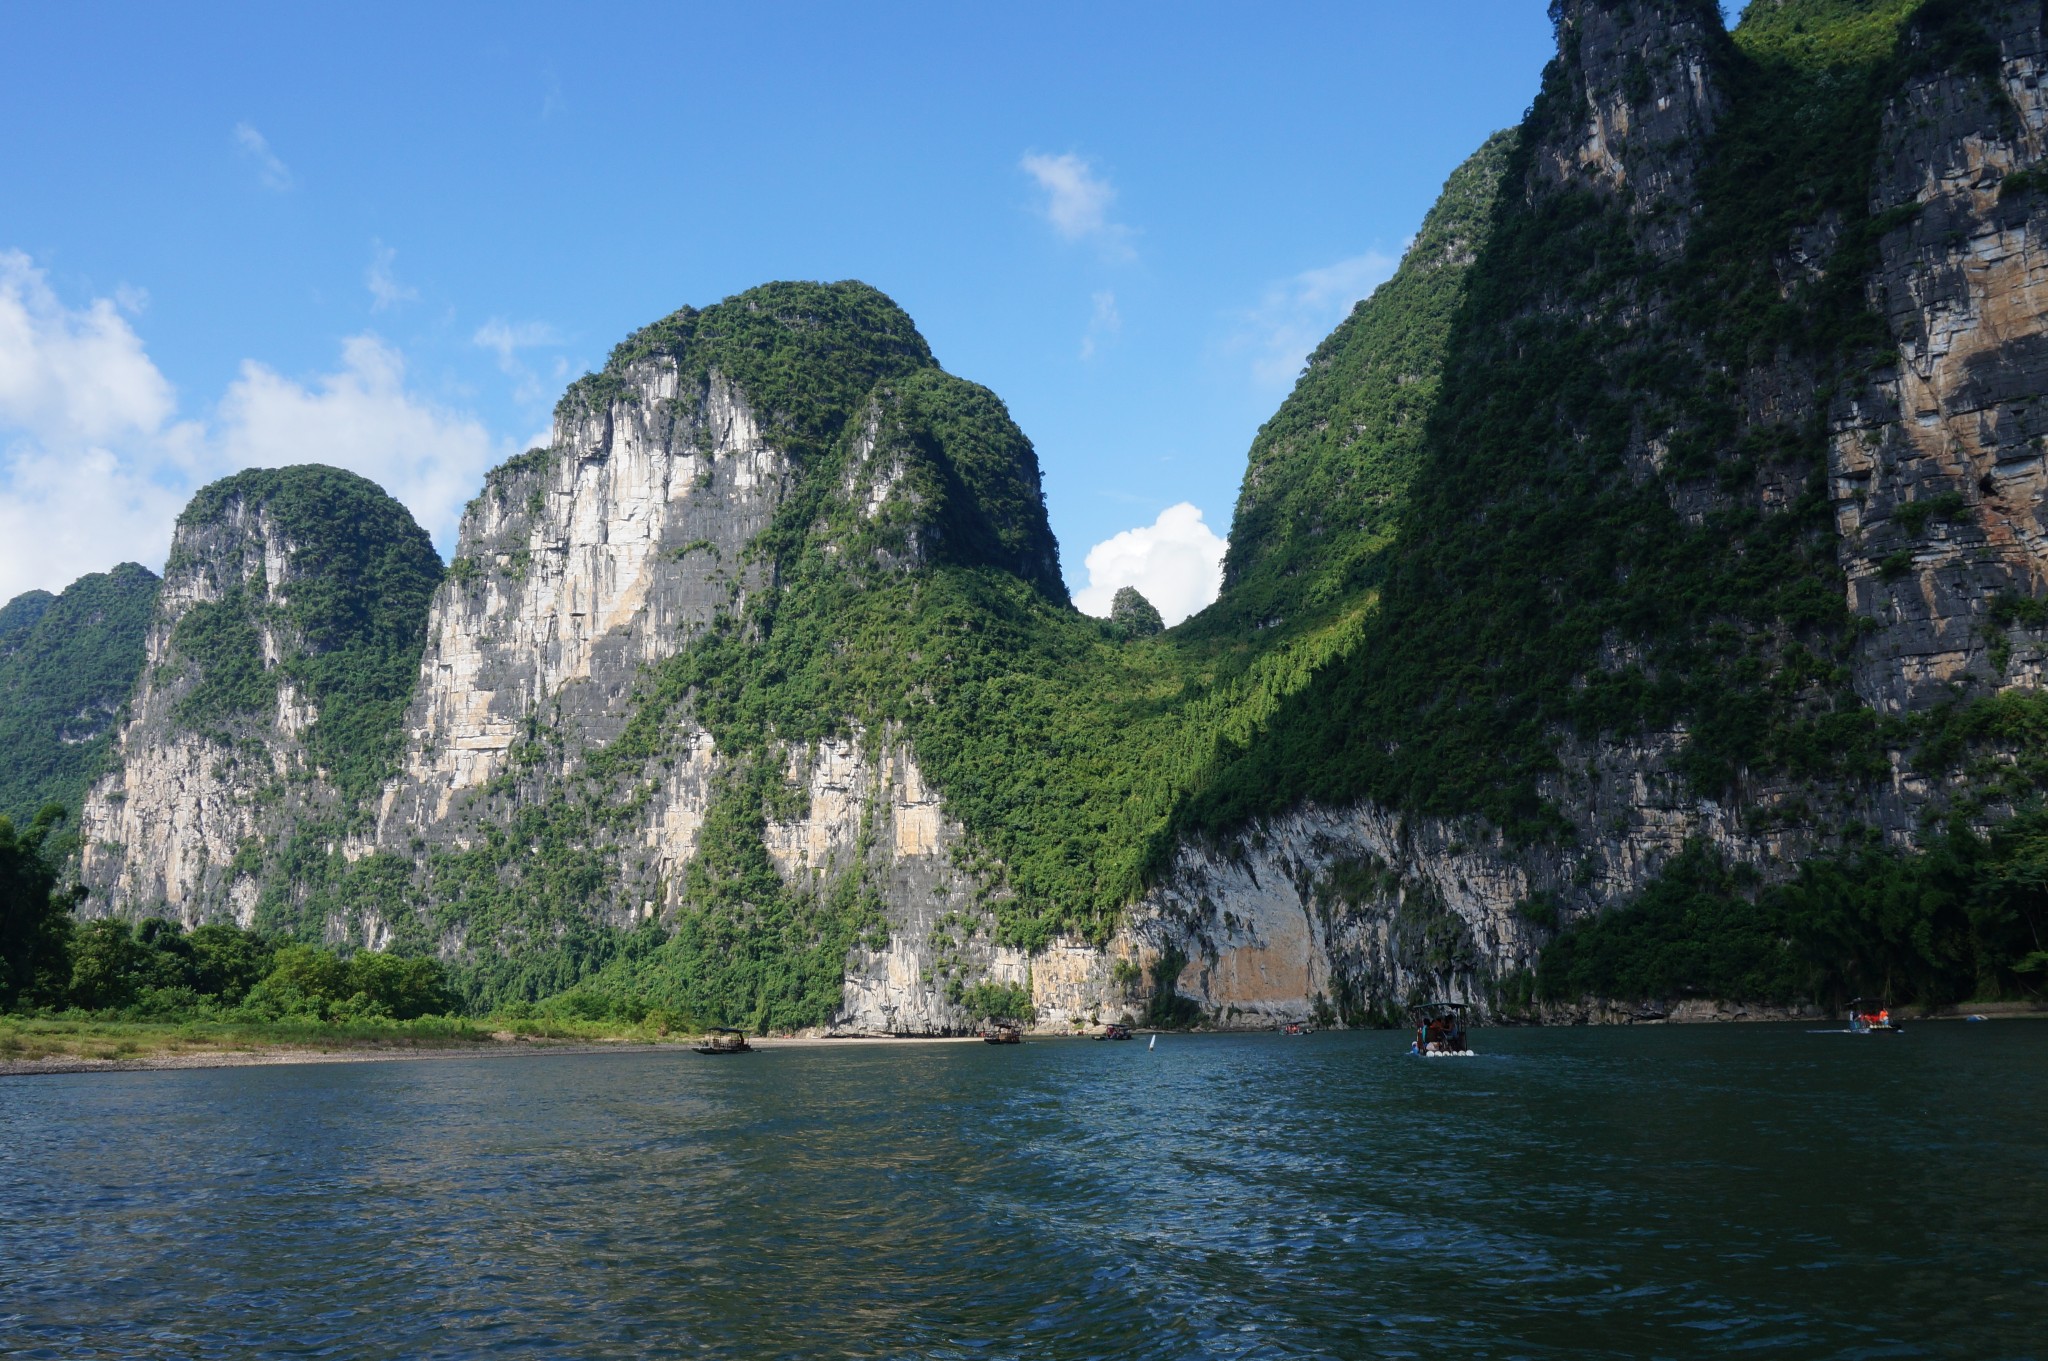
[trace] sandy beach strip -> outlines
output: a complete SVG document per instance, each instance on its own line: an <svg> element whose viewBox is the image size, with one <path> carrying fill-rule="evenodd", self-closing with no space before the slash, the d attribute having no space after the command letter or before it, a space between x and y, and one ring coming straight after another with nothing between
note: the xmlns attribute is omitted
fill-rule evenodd
<svg viewBox="0 0 2048 1361"><path fill-rule="evenodd" d="M459 1058L493 1058L663 1053L694 1055L695 1038L661 1042L621 1041L565 1041L517 1038L443 1045L399 1046L364 1045L335 1048L277 1046L230 1050L196 1050L182 1053L111 1058L53 1055L42 1058L0 1060L0 1077L156 1071L278 1065L405 1061ZM978 1043L977 1036L821 1036L749 1037L751 1050Z"/></svg>

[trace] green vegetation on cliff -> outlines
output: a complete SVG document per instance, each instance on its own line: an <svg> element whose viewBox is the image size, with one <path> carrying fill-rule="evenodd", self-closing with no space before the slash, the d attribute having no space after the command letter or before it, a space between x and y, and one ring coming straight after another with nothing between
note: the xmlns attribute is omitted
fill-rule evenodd
<svg viewBox="0 0 2048 1361"><path fill-rule="evenodd" d="M859 732L869 747L901 737L970 838L968 853L1004 943L1037 948L1062 931L1100 939L1169 853L1185 799L1212 770L1219 744L1250 742L1287 696L1354 645L1371 600L1352 591L1371 556L1348 518L1308 527L1295 522L1319 499L1384 526L1409 473L1419 421L1470 255L1478 249L1507 140L1498 137L1458 171L1400 270L1318 353L1297 397L1268 430L1265 503L1274 541L1245 560L1286 629L1234 630L1220 617L1164 634L1141 597L1105 623L1068 605L1030 445L993 394L941 371L907 317L876 290L857 284L771 284L701 310L684 309L626 339L602 371L572 385L557 415L591 419L637 390L636 366L673 362L683 403L708 396L714 374L735 384L794 467L771 526L746 550L774 584L643 678L625 733L565 776L542 723L486 802L478 839L466 848L428 848L423 872L389 854L344 864L316 833L297 838L273 867L292 887L276 923L377 913L411 949L466 938L456 976L474 1008L570 992L592 1016L666 1007L700 1019L773 1026L820 1024L839 1007L848 948L882 939L881 891L859 866L827 883L786 883L762 844L768 822L802 806L783 774L789 753ZM727 764L678 892L681 910L630 932L595 924L589 907L618 891L624 843L687 718L710 732ZM1304 571L1318 584L1312 611L1281 601ZM1359 427L1345 440L1324 440L1311 428L1335 421ZM1284 453L1326 465L1305 476ZM980 979L938 980L965 995Z"/></svg>
<svg viewBox="0 0 2048 1361"><path fill-rule="evenodd" d="M2048 813L2036 808L1979 836L1959 817L1927 837L1919 854L1901 855L1872 840L1838 855L1808 861L1790 882L1765 886L1752 869L1722 864L1704 844L1692 843L1634 903L1566 930L1545 949L1537 975L1538 993L1547 1001L1569 1002L1590 996L1624 999L1720 998L1783 1003L1816 1001L1833 1006L1857 994L1940 1006L1972 999L2039 996L2048 982Z"/></svg>
<svg viewBox="0 0 2048 1361"><path fill-rule="evenodd" d="M1466 274L1488 239L1499 185L1517 137L1498 132L1451 175L1393 277L1362 302L1310 356L1295 389L1254 439L1231 530L1223 597L1191 626L1198 633L1241 633L1349 605L1379 580L1422 452L1424 431L1439 392L1446 346L1463 297Z"/></svg>
<svg viewBox="0 0 2048 1361"><path fill-rule="evenodd" d="M28 591L0 609L0 753L0 812L25 827L45 804L56 802L76 816L86 787L105 769L118 717L130 697L145 660L144 642L159 583L154 573L129 562L76 580L60 595Z"/></svg>
<svg viewBox="0 0 2048 1361"><path fill-rule="evenodd" d="M1747 819L1803 815L1754 803L1757 784L1800 785L1826 807L1889 776L1895 751L1921 773L1969 772L1978 813L2028 810L1998 832L1936 829L1919 859L1859 842L1774 888L1689 850L1635 907L1560 935L1537 980L1544 995L1699 989L1755 996L1896 986L1932 997L2035 986L2037 760L1984 766L1985 751L2037 740L2042 704L1967 692L1927 713L1880 719L1850 684L1862 624L1848 613L1828 484L1827 406L1894 358L1864 290L1879 241L1911 216L1870 212L1885 101L1915 69L1978 69L1983 40L1963 0L1792 0L1755 6L1730 39L1707 0L1687 1L1721 105L1711 139L1638 149L1690 192L1649 212L1553 173L1587 117L1571 35L1522 129L1495 137L1453 175L1398 272L1322 345L1251 451L1220 601L1190 624L1164 632L1140 597L1098 622L1068 605L1030 446L994 394L941 371L908 316L862 284L772 284L644 327L563 398L559 418L600 420L642 392L640 366L673 363L684 409L730 381L791 463L771 525L745 550L750 586L712 626L640 676L623 733L596 752L570 752L538 709L468 842L342 860L331 826L304 826L272 856L261 921L285 925L378 916L408 950L449 949L472 1007L561 995L578 1015L676 1014L767 1028L820 1024L839 1007L848 951L883 938L882 886L869 881L870 807L852 867L829 878L784 877L767 851L769 828L804 811L788 766L826 740L859 737L871 759L901 737L959 821L1001 943L1035 949L1067 931L1099 941L1176 848L1302 804L1372 800L1400 814L1483 819L1526 845L1581 837L1596 748L1674 749L1675 782ZM321 709L309 746L353 799L368 792L392 751L437 565L367 488L289 469L221 483L187 514L192 528L242 508L348 527L296 533L286 589L244 570L179 625L172 654L199 671L180 716L230 736L291 678ZM681 882L637 886L677 907L630 931L598 922L644 918L646 901L619 902L641 815L696 727L711 733L723 765ZM266 627L304 643L266 670L257 641ZM1954 509L1937 499L1896 520L1912 536ZM948 990L993 1006L985 981L947 977ZM1624 91L1650 79L1639 60L1613 77Z"/></svg>
<svg viewBox="0 0 2048 1361"><path fill-rule="evenodd" d="M1911 6L1789 1L1757 7L1724 56L1731 105L1697 168L1701 216L1679 253L1660 255L1618 197L1552 185L1502 197L1490 239L1472 269L1386 566L1380 601L1350 662L1327 670L1206 781L1188 825L1220 828L1309 799L1334 803L1364 797L1421 814L1482 815L1523 840L1566 834L1542 781L1577 777L1558 756L1564 736L1625 741L1683 729L1678 770L1701 796L1740 799L1749 776L1773 772L1820 783L1873 779L1888 769L1880 723L1848 683L1857 625L1847 610L1826 483L1826 432L1820 418L1784 425L1746 417L1744 374L1768 364L1825 396L1884 358L1885 333L1861 291L1876 235L1896 223L1869 218L1869 179L1884 98L1950 22L1947 5ZM1511 184L1536 184L1533 148L1572 137L1585 111L1562 63L1554 63L1504 173ZM1797 226L1830 229L1834 247L1825 270L1785 287L1778 258Z"/></svg>
<svg viewBox="0 0 2048 1361"><path fill-rule="evenodd" d="M274 714L279 683L287 680L318 715L305 737L307 756L349 801L364 798L389 769L399 750L403 717L424 647L427 612L443 569L429 539L402 504L359 475L320 464L245 471L205 487L184 510L167 575L195 569L217 575L214 597L188 608L170 638L172 659L192 676L175 712L180 722L231 743L250 723L263 724ZM257 522L288 548L281 582L268 581ZM266 664L261 641L268 630L283 655Z"/></svg>
<svg viewBox="0 0 2048 1361"><path fill-rule="evenodd" d="M629 390L624 369L664 356L704 391L714 370L737 383L796 466L772 523L747 552L772 568L773 584L644 678L626 731L570 776L554 776L546 731L538 728L506 783L488 793L482 840L464 850L431 850L424 877L399 889L426 940L459 931L490 946L465 952L458 974L474 1006L540 997L573 986L597 1008L667 1006L699 1018L779 1027L822 1023L839 1005L848 948L882 931L880 888L858 867L827 883L786 883L762 845L767 823L802 807L783 770L789 753L858 732L869 745L906 738L926 778L967 828L1003 942L1037 947L1062 930L1102 938L1165 849L1176 803L1224 736L1242 737L1356 632L1357 607L1256 650L1170 634L1080 616L1066 601L1030 445L992 394L937 369L901 313L865 285L772 285L640 331L565 399L565 416ZM622 845L687 719L709 731L727 763L671 917L629 933L592 925L584 906L614 891ZM314 903L371 902L382 867L366 864L298 872ZM523 779L549 783L541 800L512 787Z"/></svg>
<svg viewBox="0 0 2048 1361"><path fill-rule="evenodd" d="M131 1019L330 1023L404 1021L452 1012L459 1006L438 959L364 951L345 959L322 947L279 940L224 924L207 924L187 933L178 923L153 917L137 923L111 918L78 923L71 913L84 894L63 885L62 865L72 849L61 834L62 810L53 804L22 832L0 815L0 1010L78 1011Z"/></svg>

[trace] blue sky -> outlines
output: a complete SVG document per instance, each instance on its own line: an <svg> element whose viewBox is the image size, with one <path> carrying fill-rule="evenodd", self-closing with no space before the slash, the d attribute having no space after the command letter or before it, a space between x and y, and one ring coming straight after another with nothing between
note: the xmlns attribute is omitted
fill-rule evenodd
<svg viewBox="0 0 2048 1361"><path fill-rule="evenodd" d="M0 599L132 557L160 567L173 514L195 485L241 466L317 459L357 467L406 500L448 553L456 516L486 467L541 434L560 388L638 324L773 278L864 278L907 308L949 370L994 388L1037 446L1069 583L1083 591L1096 545L1101 589L1135 579L1173 616L1199 602L1254 432L1286 393L1303 353L1388 271L1452 166L1530 102L1552 42L1539 0L1441 0L1427 4L398 6L16 5L4 11L10 70L0 98Z"/></svg>

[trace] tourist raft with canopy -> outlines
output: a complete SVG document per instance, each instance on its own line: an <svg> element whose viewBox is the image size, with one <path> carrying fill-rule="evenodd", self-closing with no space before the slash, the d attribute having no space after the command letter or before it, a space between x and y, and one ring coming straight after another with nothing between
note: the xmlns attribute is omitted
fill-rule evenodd
<svg viewBox="0 0 2048 1361"><path fill-rule="evenodd" d="M1894 1023L1890 1015L1888 1004L1881 1000L1858 997L1849 1002L1849 1033L1864 1035L1895 1034L1902 1033L1901 1027Z"/></svg>
<svg viewBox="0 0 2048 1361"><path fill-rule="evenodd" d="M1410 1053L1430 1058L1474 1056L1467 1042L1466 1004L1451 1002L1433 1002L1410 1007L1410 1015L1417 1028Z"/></svg>

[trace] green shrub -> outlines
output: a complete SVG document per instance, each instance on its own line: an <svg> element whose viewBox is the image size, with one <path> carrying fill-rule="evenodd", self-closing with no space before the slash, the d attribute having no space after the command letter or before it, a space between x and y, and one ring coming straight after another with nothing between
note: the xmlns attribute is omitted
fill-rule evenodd
<svg viewBox="0 0 2048 1361"><path fill-rule="evenodd" d="M1030 988L1022 985L981 982L963 990L958 1003L973 1019L1028 1021L1037 1015Z"/></svg>
<svg viewBox="0 0 2048 1361"><path fill-rule="evenodd" d="M1627 999L1699 996L1749 1001L1838 1003L1853 995L1883 996L1897 1003L1947 1004L1969 999L2039 997L2048 981L2048 961L2040 942L2048 937L2048 813L2036 807L1980 838L1961 817L1934 831L1918 854L1871 842L1807 862L1789 883L1761 888L1755 875L1725 866L1702 843L1689 844L1632 905L1568 928L1542 953L1537 990L1550 1001L1591 995Z"/></svg>

